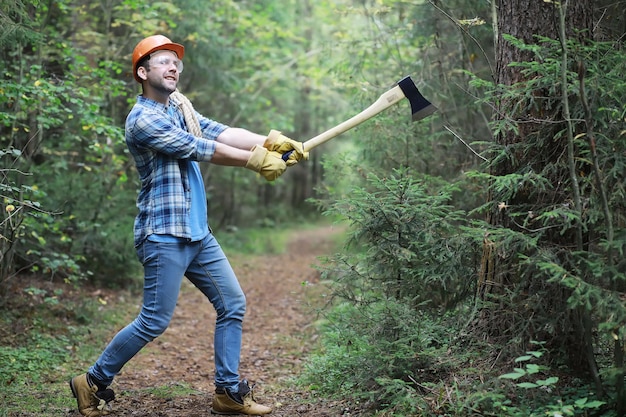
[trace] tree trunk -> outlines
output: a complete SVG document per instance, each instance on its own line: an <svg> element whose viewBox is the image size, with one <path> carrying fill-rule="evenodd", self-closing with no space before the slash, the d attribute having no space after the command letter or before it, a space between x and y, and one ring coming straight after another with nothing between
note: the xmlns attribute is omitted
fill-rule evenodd
<svg viewBox="0 0 626 417"><path fill-rule="evenodd" d="M518 129L501 129L495 137L496 146L505 156L491 162L490 173L495 177L530 172L542 173L546 166L553 166L549 180L555 187L542 190L523 185L512 194L510 190L498 191L491 187L489 198L493 205L488 215L489 223L498 228L504 228L526 234L530 233L508 212L530 212L543 206L571 204L576 200L576 170L568 168L567 160L573 161L570 145L562 132L571 127L567 110L567 97L560 97L561 85L550 91L536 90L528 94L510 99L500 99L495 106L495 121L511 121ZM526 72L510 63L540 61L532 52L520 49L504 38L511 35L525 44L539 44L539 37L561 40L561 15L564 11L564 31L566 38L591 39L593 24L593 2L588 0L557 2L548 2L532 0L498 0L497 4L496 63L495 81L497 85L510 86L531 80L539 75ZM498 300L499 306L483 311L481 325L488 333L509 339L520 338L521 350L535 334L532 327L533 313L523 298L533 293L528 288L546 288L546 282L533 282L533 278L522 274L515 252L486 235L484 242L482 269L479 281L479 296L490 301ZM597 368L593 360L592 342L589 328L576 328L574 323L587 322L587 311L566 311L567 292L555 287L550 294L558 294L558 300L545 300L562 306L563 315L567 317L572 333L568 337L578 342L570 344L570 357L592 375L597 382ZM555 230L542 234L542 244L582 251L583 240L575 230ZM511 334L511 321L518 323L527 322L526 334ZM563 49L563 55L567 61L567 50Z"/></svg>
<svg viewBox="0 0 626 417"><path fill-rule="evenodd" d="M547 163L562 157L566 145L565 141L546 141L548 149L536 149L532 151L522 152L522 147L516 145L522 144L539 134L546 135L563 129L563 118L560 106L554 106L550 101L558 100L541 91L535 91L532 103L520 103L524 98L509 101L501 100L497 105L495 115L496 120L506 119L514 121L518 127L517 132L513 130L501 131L495 138L496 143L508 149L511 154L495 163L491 164L491 175L501 176L518 172L530 163L535 164L537 160ZM511 67L510 63L531 61L535 59L529 51L523 51L504 39L503 34L511 35L527 44L538 43L537 36L559 39L559 11L558 4L532 0L500 0L497 5L496 66L495 82L499 85L510 86L528 79L529 74L523 74L519 67ZM485 254L488 258L483 263L483 282L490 282L501 289L516 278L506 276L508 259L495 256L488 239L485 239ZM585 29L588 36L591 32L592 1L576 1L567 5L567 36L574 36L574 29ZM506 214L506 208L517 204L532 203L528 201L529 195L523 191L516 193L514 201L498 201L498 195L490 194L489 200L500 204L495 204L488 216L489 224L520 230ZM552 125L549 132L546 128L547 122L556 121L562 123ZM536 158L540 154L545 154L545 158ZM542 168L530 165L530 168Z"/></svg>

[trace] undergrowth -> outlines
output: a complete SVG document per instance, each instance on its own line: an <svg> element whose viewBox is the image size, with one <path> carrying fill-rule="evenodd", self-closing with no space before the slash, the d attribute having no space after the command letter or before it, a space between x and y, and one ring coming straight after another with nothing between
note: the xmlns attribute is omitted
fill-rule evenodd
<svg viewBox="0 0 626 417"><path fill-rule="evenodd" d="M108 336L112 328L116 328L125 323L136 307L127 303L119 303L102 293L87 289L79 291L68 285L59 285L53 290L51 284L43 285L39 280L32 285L20 290L16 285L16 292L0 301L0 351L0 416L44 415L49 416L66 414L68 410L75 408L75 401L70 392L68 384L69 378L82 372L100 348L102 339Z"/></svg>
<svg viewBox="0 0 626 417"><path fill-rule="evenodd" d="M580 377L568 365L562 356L548 350L544 341L532 341L534 349L523 352L516 351L519 335L511 334L510 339L490 337L479 330L484 321L480 314L489 311L489 301L478 297L474 279L480 267L482 241L488 226L470 222L465 214L450 206L453 188L427 177L418 176L405 170L396 170L393 175L377 176L371 174L367 185L353 190L349 199L340 201L331 208L331 213L341 213L351 223L350 237L343 251L328 260L321 270L332 301L327 309L320 311L320 350L309 358L299 382L317 394L357 402L377 416L462 417L487 416L517 417L616 416L610 405L610 391L603 397L589 379ZM494 320L506 320L504 314Z"/></svg>

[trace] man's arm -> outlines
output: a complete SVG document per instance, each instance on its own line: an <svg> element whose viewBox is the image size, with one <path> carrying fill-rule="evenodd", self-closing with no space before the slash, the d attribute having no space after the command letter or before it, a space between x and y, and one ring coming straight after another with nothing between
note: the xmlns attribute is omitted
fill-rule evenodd
<svg viewBox="0 0 626 417"><path fill-rule="evenodd" d="M237 166L245 166L247 162L252 154L251 149L256 145L262 145L267 137L252 132L246 129L233 127L228 127L218 135L215 141L216 147L211 162L218 165Z"/></svg>
<svg viewBox="0 0 626 417"><path fill-rule="evenodd" d="M279 177L287 168L286 162L282 159L281 154L268 150L260 145L254 145L250 151L236 148L220 142L215 142L215 151L211 160L213 164L232 166L239 166L244 167L258 173L268 181L272 181Z"/></svg>
<svg viewBox="0 0 626 417"><path fill-rule="evenodd" d="M267 136L257 134L243 128L229 127L219 134L216 141L234 148L247 151L251 150L256 145L263 145L267 137Z"/></svg>
<svg viewBox="0 0 626 417"><path fill-rule="evenodd" d="M228 127L217 136L215 142L218 146L212 160L215 164L240 166L242 153L235 151L246 151L251 150L256 147L263 147L275 153L278 157L282 159L282 155L289 152L289 159L285 160L288 166L292 166L302 159L308 159L308 152L304 151L303 143L294 141L284 136L278 131L272 130L268 136L259 135L246 129Z"/></svg>
<svg viewBox="0 0 626 417"><path fill-rule="evenodd" d="M237 148L221 142L216 142L215 150L210 162L217 165L234 166L245 166L252 153L249 149L253 147L252 146L247 150Z"/></svg>

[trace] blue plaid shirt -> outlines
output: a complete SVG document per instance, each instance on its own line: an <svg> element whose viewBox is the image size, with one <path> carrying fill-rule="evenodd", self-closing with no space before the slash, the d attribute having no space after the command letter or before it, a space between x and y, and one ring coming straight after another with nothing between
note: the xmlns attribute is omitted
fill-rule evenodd
<svg viewBox="0 0 626 417"><path fill-rule="evenodd" d="M228 126L219 123L197 114L203 134L203 139L188 133L183 115L178 103L171 98L167 106L140 95L126 119L125 137L128 148L135 161L141 183L141 188L137 200L138 214L135 220L134 233L135 246L139 245L151 234L169 235L185 239L191 239L190 217L191 199L187 164L199 161L210 161L215 151L215 140Z"/></svg>

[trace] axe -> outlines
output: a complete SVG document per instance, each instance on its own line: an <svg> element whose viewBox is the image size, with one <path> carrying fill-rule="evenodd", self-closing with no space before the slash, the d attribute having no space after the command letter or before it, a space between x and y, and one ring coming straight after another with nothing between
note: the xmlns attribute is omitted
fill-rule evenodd
<svg viewBox="0 0 626 417"><path fill-rule="evenodd" d="M408 76L398 82L396 86L382 94L374 103L364 110L351 118L320 134L308 140L303 143L304 150L308 151L358 125L380 113L384 110L390 107L404 98L407 98L410 102L413 121L418 121L428 116L436 111L436 107L423 97L410 77ZM283 154L282 158L286 162L293 150Z"/></svg>

